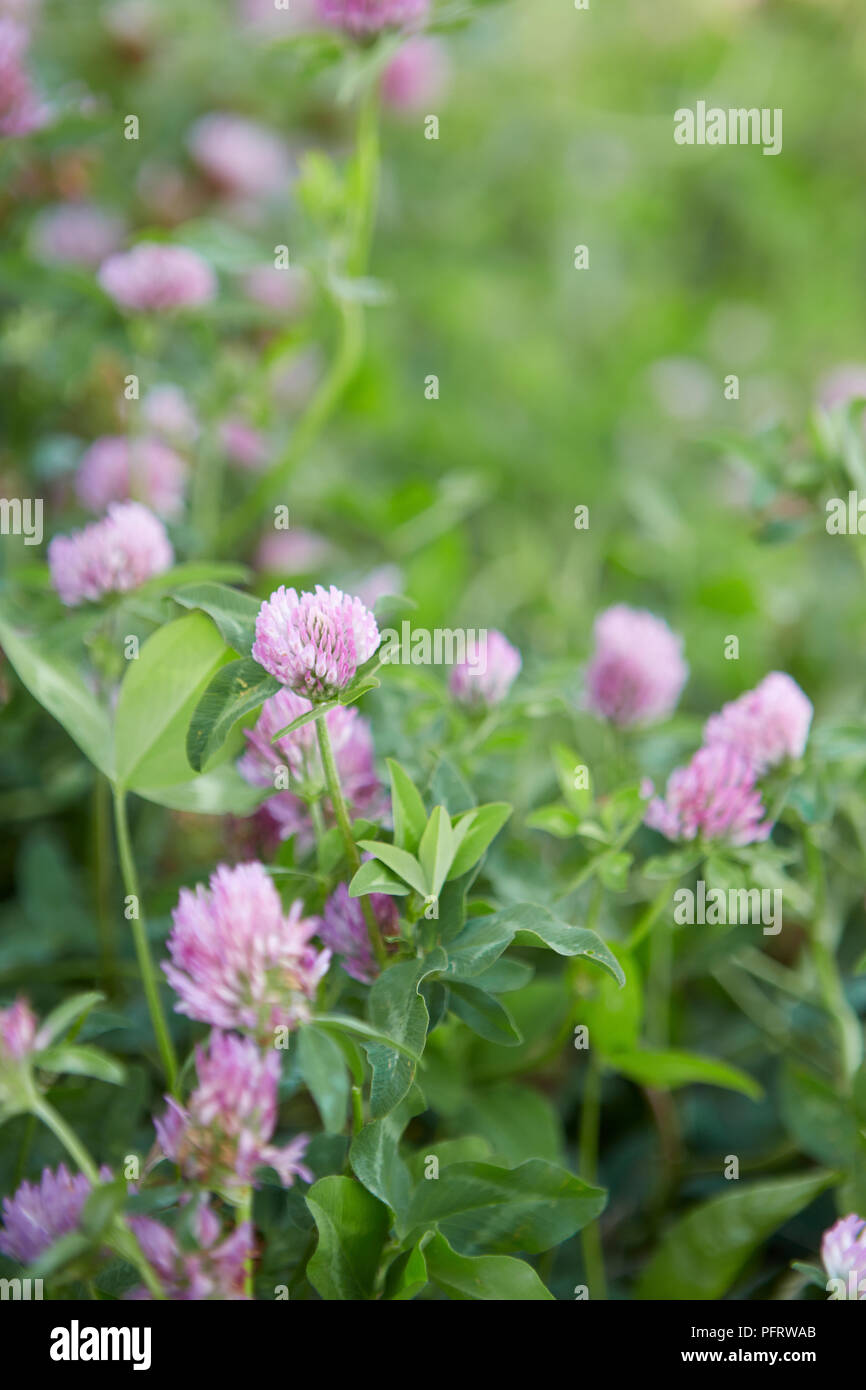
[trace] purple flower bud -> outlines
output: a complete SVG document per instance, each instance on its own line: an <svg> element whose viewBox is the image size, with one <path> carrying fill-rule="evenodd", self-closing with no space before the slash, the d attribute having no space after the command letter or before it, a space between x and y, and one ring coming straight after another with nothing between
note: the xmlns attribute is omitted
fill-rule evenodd
<svg viewBox="0 0 866 1390"><path fill-rule="evenodd" d="M341 882L325 904L319 936L328 948L342 957L343 967L350 976L363 983L371 983L379 972L373 954L360 900L350 897L347 884ZM371 894L368 899L384 936L393 936L398 928L399 913L394 899L384 894Z"/></svg>
<svg viewBox="0 0 866 1390"><path fill-rule="evenodd" d="M765 818L765 810L760 793L755 786L755 772L748 760L735 750L725 745L699 749L688 765L675 770L668 780L665 799L655 797L647 808L645 823L672 840L693 840L699 836L706 840L717 840L733 846L740 846L767 839L772 830L772 822Z"/></svg>
<svg viewBox="0 0 866 1390"><path fill-rule="evenodd" d="M180 1166L185 1176L220 1192L253 1186L257 1167L273 1166L287 1188L299 1176L309 1183L314 1177L301 1161L309 1140L303 1134L279 1150L270 1143L275 1128L280 1060L276 1049L262 1053L252 1040L214 1031L207 1053L202 1047L195 1048L198 1084L185 1108L167 1096L168 1111L154 1124L163 1154Z"/></svg>
<svg viewBox="0 0 866 1390"><path fill-rule="evenodd" d="M432 104L440 98L447 80L449 70L444 48L437 40L418 36L410 39L402 45L383 73L382 84L383 99L389 106L400 111L430 110Z"/></svg>
<svg viewBox="0 0 866 1390"><path fill-rule="evenodd" d="M261 863L253 862L231 868L221 864L211 876L208 888L182 889L173 916L174 927L167 944L173 961L162 966L169 981L180 997L176 1010L219 1028L250 1032L263 1041L271 1040L276 1026L294 1027L309 1017L309 1003L329 965L330 952L316 952L309 943L319 926L317 917L304 918L302 902L296 901L286 914L273 882Z"/></svg>
<svg viewBox="0 0 866 1390"><path fill-rule="evenodd" d="M618 604L599 615L594 627L595 649L586 672L586 703L594 713L620 726L651 723L667 717L675 707L688 675L688 668L681 654L682 642L663 621L646 611Z"/></svg>
<svg viewBox="0 0 866 1390"><path fill-rule="evenodd" d="M169 244L141 242L129 251L112 256L102 264L98 274L99 283L121 308L132 311L157 312L204 304L212 300L216 293L216 279L210 266L196 253L186 248Z"/></svg>
<svg viewBox="0 0 866 1390"><path fill-rule="evenodd" d="M736 749L749 760L758 774L788 759L801 757L805 749L813 713L813 706L796 682L786 674L773 671L756 688L724 706L721 712L711 716L705 727L704 736L706 745L726 744Z"/></svg>
<svg viewBox="0 0 866 1390"><path fill-rule="evenodd" d="M469 707L492 707L502 702L506 697L522 666L521 653L497 630L490 630L480 643L480 661L476 664L465 661L454 666L449 681L449 688L453 697L460 703Z"/></svg>
<svg viewBox="0 0 866 1390"><path fill-rule="evenodd" d="M106 517L69 536L55 537L48 546L48 558L53 586L66 606L74 607L112 592L129 592L153 576L169 569L173 563L173 551L162 522L143 506L134 502L110 504Z"/></svg>
<svg viewBox="0 0 866 1390"><path fill-rule="evenodd" d="M866 1222L856 1214L851 1214L841 1219L825 1232L822 1240L821 1255L828 1278L844 1281L846 1291L836 1294L837 1299L853 1299L866 1302Z"/></svg>
<svg viewBox="0 0 866 1390"><path fill-rule="evenodd" d="M36 1049L37 1021L28 1001L22 995L8 1008L0 1011L0 1065L4 1061L20 1062Z"/></svg>
<svg viewBox="0 0 866 1390"><path fill-rule="evenodd" d="M31 38L27 28L13 19L0 16L0 136L9 138L24 136L44 126L50 118L50 112L37 96L33 88L30 77L24 65L24 57Z"/></svg>
<svg viewBox="0 0 866 1390"><path fill-rule="evenodd" d="M360 601L331 586L329 591L318 585L314 594L280 586L263 604L256 619L256 638L251 655L268 671L297 694L318 703L331 699L350 684L358 668L374 654L380 641L376 620Z"/></svg>
<svg viewBox="0 0 866 1390"><path fill-rule="evenodd" d="M105 436L96 440L86 452L79 466L75 482L76 492L81 503L94 513L103 512L109 503L130 499L142 502L159 515L171 519L177 518L183 511L187 466L183 459L166 444L157 439L144 437L131 440L124 436Z"/></svg>
<svg viewBox="0 0 866 1390"><path fill-rule="evenodd" d="M193 1220L193 1235L198 1244L195 1250L181 1249L176 1234L151 1217L130 1217L129 1222L144 1255L159 1280L167 1299L174 1301L239 1301L248 1297L245 1291L245 1262L254 1253L254 1233L250 1222L242 1222L222 1240L220 1221L205 1201L199 1207ZM125 1296L134 1300L149 1300L152 1296L145 1286L139 1286Z"/></svg>

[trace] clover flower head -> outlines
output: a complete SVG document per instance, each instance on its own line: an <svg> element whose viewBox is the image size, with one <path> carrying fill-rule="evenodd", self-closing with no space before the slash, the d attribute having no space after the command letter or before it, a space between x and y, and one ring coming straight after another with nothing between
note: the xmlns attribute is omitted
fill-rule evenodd
<svg viewBox="0 0 866 1390"><path fill-rule="evenodd" d="M318 585L315 592L301 592L281 586L262 605L256 620L256 639L252 649L253 658L293 692L317 703L330 700L351 683L359 667L373 655L379 644L379 633L375 618L358 598L347 595L332 585L329 591Z"/></svg>
<svg viewBox="0 0 866 1390"><path fill-rule="evenodd" d="M151 1217L130 1217L129 1222L144 1255L157 1277L169 1301L239 1301L248 1298L245 1288L245 1262L254 1253L254 1233L250 1222L242 1222L224 1239L219 1219L205 1200L198 1208L193 1219L192 1231L198 1247L191 1251L181 1249L175 1233ZM138 1286L125 1296L130 1300L149 1300L152 1296L145 1286Z"/></svg>
<svg viewBox="0 0 866 1390"><path fill-rule="evenodd" d="M317 0L319 14L322 20L333 27L341 29L356 38L368 37L388 28L404 28L425 18L429 9L429 0Z"/></svg>
<svg viewBox="0 0 866 1390"><path fill-rule="evenodd" d="M594 713L620 726L652 723L667 717L675 707L688 675L688 668L682 656L682 642L663 621L647 611L620 604L609 608L597 618L594 629L595 648L586 672L586 704Z"/></svg>
<svg viewBox="0 0 866 1390"><path fill-rule="evenodd" d="M168 943L171 961L162 968L179 997L177 1011L221 1029L236 1029L253 1034L263 1041L271 1040L277 1026L294 1028L309 1017L309 1003L329 965L330 951L318 952L309 944L319 925L317 917L305 917L299 900L286 913L271 877L259 862L251 862L231 868L221 864L210 877L209 886L181 890Z"/></svg>
<svg viewBox="0 0 866 1390"><path fill-rule="evenodd" d="M746 757L758 774L788 759L801 757L805 749L813 713L812 704L796 682L786 673L772 672L756 688L724 706L722 711L710 717L704 730L704 741L707 746L723 743L734 747Z"/></svg>
<svg viewBox="0 0 866 1390"><path fill-rule="evenodd" d="M0 15L0 136L10 138L23 136L43 127L50 118L49 110L36 94L24 60L30 40L29 29L16 18Z"/></svg>
<svg viewBox="0 0 866 1390"><path fill-rule="evenodd" d="M266 436L242 419L237 417L229 417L221 422L219 429L219 440L222 448L229 461L245 469L254 471L262 468L267 460L269 452L269 444Z"/></svg>
<svg viewBox="0 0 866 1390"><path fill-rule="evenodd" d="M505 699L522 666L521 654L499 631L491 630L480 638L479 660L474 663L468 660L455 665L450 676L449 685L452 696L460 703L469 707L493 707Z"/></svg>
<svg viewBox="0 0 866 1390"><path fill-rule="evenodd" d="M108 593L129 591L138 587L148 579L169 569L173 563L173 551L162 522L143 506L135 502L109 504L106 517L69 536L55 537L48 546L48 558L52 583L62 602L69 607L96 600Z"/></svg>
<svg viewBox="0 0 866 1390"><path fill-rule="evenodd" d="M37 1019L28 1001L20 995L11 1006L0 1011L0 1064L4 1060L15 1062L20 1062L37 1049Z"/></svg>
<svg viewBox="0 0 866 1390"><path fill-rule="evenodd" d="M178 446L186 446L194 443L200 434L200 425L185 394L181 388L171 383L159 383L150 388L142 399L141 405L142 419L152 433Z"/></svg>
<svg viewBox="0 0 866 1390"><path fill-rule="evenodd" d="M271 195L282 190L287 183L290 171L289 156L282 139L271 130L254 121L231 113L215 112L200 118L191 129L187 142L192 157L204 174L223 191L231 195L254 198Z"/></svg>
<svg viewBox="0 0 866 1390"><path fill-rule="evenodd" d="M448 76L448 64L444 48L437 40L417 35L404 42L384 71L382 81L383 100L391 107L399 111L430 110L432 105L441 95Z"/></svg>
<svg viewBox="0 0 866 1390"><path fill-rule="evenodd" d="M123 224L120 218L92 204L68 202L44 210L35 221L31 236L32 249L37 259L44 264L74 265L94 269L119 247L123 236Z"/></svg>
<svg viewBox="0 0 866 1390"><path fill-rule="evenodd" d="M207 1052L201 1045L195 1049L198 1084L185 1107L167 1096L168 1110L155 1124L159 1146L166 1157L178 1164L186 1177L220 1191L233 1191L253 1185L257 1167L272 1166L288 1188L298 1176L311 1183L312 1175L302 1161L309 1140L303 1134L281 1149L270 1143L275 1128L280 1061L275 1048L262 1052L253 1040L229 1033L213 1032Z"/></svg>
<svg viewBox="0 0 866 1390"><path fill-rule="evenodd" d="M68 1234L77 1228L84 1205L91 1190L90 1179L80 1172L72 1176L62 1162L55 1172L46 1167L38 1183L23 1182L14 1195L3 1200L3 1224L0 1230L0 1252L24 1266L31 1264L62 1236ZM99 1176L105 1180L111 1179L110 1169L102 1168Z"/></svg>
<svg viewBox="0 0 866 1390"><path fill-rule="evenodd" d="M772 823L766 816L760 792L755 785L755 772L749 761L733 748L721 744L701 748L687 765L674 771L668 779L665 798L654 797L647 808L644 822L673 841L680 840L690 841L699 836L708 841L719 841L732 846L740 846L767 839L772 831Z"/></svg>
<svg viewBox="0 0 866 1390"><path fill-rule="evenodd" d="M130 250L110 256L102 265L98 273L99 283L120 308L140 312L162 312L185 307L200 306L212 300L216 293L216 280L212 269L198 254L185 247L162 243L141 242Z"/></svg>
<svg viewBox="0 0 866 1390"><path fill-rule="evenodd" d="M142 437L133 439L122 436L102 436L90 446L81 460L75 480L76 493L82 504L94 513L102 512L109 503L131 499L142 502L159 515L171 519L177 518L183 511L187 466L183 459L169 446L157 438Z"/></svg>
<svg viewBox="0 0 866 1390"><path fill-rule="evenodd" d="M371 983L379 972L372 950L360 900L350 897L347 884L341 883L325 903L319 935L323 943L335 953L341 955L343 968L353 978L363 983ZM371 894L368 900L384 935L393 936L397 929L399 914L394 898L384 894Z"/></svg>
<svg viewBox="0 0 866 1390"><path fill-rule="evenodd" d="M866 1222L856 1214L850 1214L837 1222L824 1233L821 1249L821 1257L829 1279L837 1279L845 1282L848 1292L839 1295L840 1298L854 1297L858 1301L866 1301Z"/></svg>

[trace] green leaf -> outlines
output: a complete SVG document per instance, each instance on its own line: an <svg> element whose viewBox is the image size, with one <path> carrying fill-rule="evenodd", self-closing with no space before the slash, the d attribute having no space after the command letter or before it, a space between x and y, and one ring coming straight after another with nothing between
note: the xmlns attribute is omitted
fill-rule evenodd
<svg viewBox="0 0 866 1390"><path fill-rule="evenodd" d="M588 1027L591 1046L596 1047L604 1057L619 1052L627 1053L637 1048L643 1017L643 991L640 970L636 960L618 945L616 954L625 975L625 985L620 987L609 974L598 977L598 986L592 997L580 999L578 1019Z"/></svg>
<svg viewBox="0 0 866 1390"><path fill-rule="evenodd" d="M493 914L470 920L449 948L448 981L473 978L492 965L518 934L531 938L526 944L534 945L538 942L562 956L583 956L599 965L622 985L626 980L619 962L597 934L588 928L571 926L558 918L546 908L535 904L518 904Z"/></svg>
<svg viewBox="0 0 866 1390"><path fill-rule="evenodd" d="M349 1078L343 1055L339 1046L326 1032L311 1025L303 1025L299 1031L298 1044L298 1062L300 1074L315 1102L327 1132L340 1133L345 1125L349 1100Z"/></svg>
<svg viewBox="0 0 866 1390"><path fill-rule="evenodd" d="M374 1026L362 1019L358 1019L349 1015L333 1014L318 1014L315 1018L316 1027L354 1033L369 1043L375 1043L397 1051L410 1061L416 1063L420 1061L420 1054L409 1046L402 1040L392 1036L382 1029Z"/></svg>
<svg viewBox="0 0 866 1390"><path fill-rule="evenodd" d="M526 817L527 828L542 831L562 839L570 838L578 834L579 819L575 813L560 803L553 803L536 809Z"/></svg>
<svg viewBox="0 0 866 1390"><path fill-rule="evenodd" d="M541 1281L533 1268L526 1262L506 1256L463 1256L454 1251L443 1235L437 1233L425 1248L427 1275L453 1301L553 1301L553 1296Z"/></svg>
<svg viewBox="0 0 866 1390"><path fill-rule="evenodd" d="M699 1083L717 1086L742 1093L755 1101L763 1095L762 1087L751 1077L739 1069L714 1059L678 1051L657 1051L642 1049L625 1052L616 1052L605 1057L605 1061L618 1072L641 1085L663 1090L673 1090L685 1085Z"/></svg>
<svg viewBox="0 0 866 1390"><path fill-rule="evenodd" d="M668 879L679 879L697 867L703 856L702 851L687 847L683 847L666 854L649 858L642 867L642 873L646 878L656 881L662 881Z"/></svg>
<svg viewBox="0 0 866 1390"><path fill-rule="evenodd" d="M189 780L189 766L186 754L186 733L192 714L206 686L227 657L225 645L211 623L199 613L173 621L155 632L143 645L138 659L130 661L121 687L116 711L115 738L116 779L120 787L132 790L166 787Z"/></svg>
<svg viewBox="0 0 866 1390"><path fill-rule="evenodd" d="M502 828L512 813L512 807L506 803L490 803L468 812L457 823L454 830L465 824L467 828L464 833L464 837L451 863L447 876L451 880L458 878L476 863Z"/></svg>
<svg viewBox="0 0 866 1390"><path fill-rule="evenodd" d="M388 1209L354 1179L341 1176L327 1176L315 1183L306 1196L306 1203L316 1223L319 1238L317 1247L307 1266L307 1279L324 1300L360 1301L372 1298L378 1266L390 1224Z"/></svg>
<svg viewBox="0 0 866 1390"><path fill-rule="evenodd" d="M73 664L64 658L47 650L38 634L14 628L7 619L0 619L0 645L21 681L34 697L62 726L95 767L111 778L114 774L111 728L108 712L102 708Z"/></svg>
<svg viewBox="0 0 866 1390"><path fill-rule="evenodd" d="M510 1081L502 1081L489 1086L475 1088L470 1093L466 1107L456 1118L456 1126L470 1128L486 1140L493 1160L507 1166L517 1165L531 1158L539 1158L558 1163L562 1161L564 1145L562 1123L554 1103L531 1085Z"/></svg>
<svg viewBox="0 0 866 1390"><path fill-rule="evenodd" d="M574 785L576 769L587 766L576 752L562 744L557 743L552 746L551 754L562 794L569 808L579 819L587 816L593 804L593 795L590 775L587 767L588 788L578 788Z"/></svg>
<svg viewBox="0 0 866 1390"><path fill-rule="evenodd" d="M417 1055L424 1050L429 1020L427 1005L419 992L421 984L429 976L443 970L448 962L443 948L438 947L424 959L402 962L388 968L375 982L370 991L368 1006L372 1025ZM373 1071L370 1096L370 1113L373 1118L380 1118L390 1112L406 1095L414 1079L415 1066L392 1047L367 1046L368 1057Z"/></svg>
<svg viewBox="0 0 866 1390"><path fill-rule="evenodd" d="M399 1105L386 1116L372 1121L363 1127L353 1141L350 1150L350 1163L357 1177L370 1192L394 1212L400 1231L408 1207L411 1183L409 1169L399 1153L400 1138L410 1120L426 1108L418 1088L414 1087Z"/></svg>
<svg viewBox="0 0 866 1390"><path fill-rule="evenodd" d="M522 1037L507 1009L492 995L474 985L463 982L451 981L449 985L449 1003L451 1011L473 1031L485 1039L505 1045L516 1045L522 1042Z"/></svg>
<svg viewBox="0 0 866 1390"><path fill-rule="evenodd" d="M225 642L243 657L249 656L255 639L255 623L263 603L260 599L222 584L207 582L197 584L185 585L173 591L173 596L178 603L187 608L202 610L212 618Z"/></svg>
<svg viewBox="0 0 866 1390"><path fill-rule="evenodd" d="M271 740L272 744L276 743L283 737L301 727L322 718L338 705L338 701L330 700L314 705L311 710L302 714L274 735Z"/></svg>
<svg viewBox="0 0 866 1390"><path fill-rule="evenodd" d="M419 860L424 872L426 883L426 890L420 890L426 894L437 898L452 864L455 850L454 837L450 817L444 806L438 805L434 809L427 823L419 845Z"/></svg>
<svg viewBox="0 0 866 1390"><path fill-rule="evenodd" d="M780 1108L783 1124L802 1150L820 1163L847 1168L853 1165L858 1143L858 1120L848 1099L841 1097L829 1083L804 1068L787 1063L783 1069L780 1092Z"/></svg>
<svg viewBox="0 0 866 1390"><path fill-rule="evenodd" d="M393 896L407 896L410 890L403 881L390 872L377 860L373 859L363 863L353 877L349 885L349 895L354 898L374 893L384 893Z"/></svg>
<svg viewBox="0 0 866 1390"><path fill-rule="evenodd" d="M383 1296L386 1300L405 1301L413 1299L421 1292L428 1282L427 1264L421 1241L410 1249L397 1257L388 1269Z"/></svg>
<svg viewBox="0 0 866 1390"><path fill-rule="evenodd" d="M251 814L261 802L266 792L247 783L231 763L225 763L188 780L163 787L136 788L136 794L148 801L176 810L205 815L223 815L230 814L241 817Z"/></svg>
<svg viewBox="0 0 866 1390"><path fill-rule="evenodd" d="M116 1085L122 1085L125 1079L125 1069L116 1061L100 1049L87 1045L64 1044L44 1049L36 1055L35 1062L41 1068L52 1073L66 1073L87 1076Z"/></svg>
<svg viewBox="0 0 866 1390"><path fill-rule="evenodd" d="M401 765L391 758L387 762L390 775L392 812L394 825L394 842L396 846L412 853L416 852L426 825L427 817L421 795Z"/></svg>
<svg viewBox="0 0 866 1390"><path fill-rule="evenodd" d="M720 1299L728 1290L753 1252L778 1228L803 1209L835 1181L835 1174L820 1170L804 1176L763 1181L746 1185L738 1181L732 1185L732 1189L697 1206L668 1230L637 1284L635 1298L659 1300Z"/></svg>
<svg viewBox="0 0 866 1390"><path fill-rule="evenodd" d="M359 842L359 847L373 855L374 859L382 863L418 893L426 898L428 892L427 883L421 866L412 854L391 844L372 840L363 840Z"/></svg>
<svg viewBox="0 0 866 1390"><path fill-rule="evenodd" d="M237 721L249 712L260 707L265 700L281 688L279 682L250 657L219 667L195 707L186 737L186 751L189 764L196 772L200 772L211 757L221 748Z"/></svg>
<svg viewBox="0 0 866 1390"><path fill-rule="evenodd" d="M76 1022L81 1020L98 1004L104 1001L105 997L101 992L92 991L77 994L62 1002L49 1013L39 1026L39 1037L47 1042L51 1042L63 1034Z"/></svg>
<svg viewBox="0 0 866 1390"><path fill-rule="evenodd" d="M568 1239L600 1214L606 1203L607 1192L586 1183L559 1166L539 1159L531 1159L512 1169L481 1162L451 1164L437 1180L422 1181L415 1190L409 1209L409 1228L438 1226L455 1247L484 1247L498 1253L521 1251L538 1254Z"/></svg>

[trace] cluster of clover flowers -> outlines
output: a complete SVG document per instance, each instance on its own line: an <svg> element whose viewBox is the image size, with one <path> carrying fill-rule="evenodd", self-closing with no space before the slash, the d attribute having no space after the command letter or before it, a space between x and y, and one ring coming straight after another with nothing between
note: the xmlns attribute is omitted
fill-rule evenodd
<svg viewBox="0 0 866 1390"><path fill-rule="evenodd" d="M155 1160L169 1158L198 1195L192 1228L197 1248L182 1250L174 1233L149 1216L129 1216L124 1235L136 1242L151 1277L132 1294L185 1299L250 1297L254 1242L249 1203L258 1168L269 1166L286 1186L312 1176L302 1163L308 1139L301 1134L283 1148L273 1145L282 1051L274 1045L277 1030L291 1031L310 1018L318 986L336 953L355 980L371 982L388 959L382 941L398 931L394 900L378 894L360 904L341 883L319 917L308 916L300 899L285 910L267 868L257 861L215 869L208 885L180 891L164 971L177 996L176 1010L212 1027L210 1039L196 1048L197 1082L185 1104L168 1095L166 1112L156 1122ZM315 751L312 720L275 739L280 729L346 690L380 645L376 619L360 600L331 587L304 594L282 587L260 606L252 655L281 685L249 732L241 766L252 782L268 785L275 760L286 760L299 777L323 779L330 793L329 815L349 827L344 785L354 813L386 808L373 766L371 731L355 709L335 707L315 720L320 745ZM812 715L811 703L789 675L774 673L707 722L704 744L688 765L671 774L665 799L647 796L646 822L671 839L719 841L739 846L768 836L771 826L756 782L765 770L804 752ZM82 1170L73 1177L63 1165L5 1201L0 1251L29 1264L61 1236L75 1229L92 1185L100 1175L39 1097L33 1076L46 1042L26 1001L22 999L0 1015L0 1077L7 1093L24 1090L28 1107L51 1123ZM688 675L679 640L657 616L618 605L599 616L586 681L586 705L596 714L620 726L652 723L672 713ZM456 666L449 682L455 699L486 709L505 698L521 667L520 653L498 633L483 670ZM866 1222L852 1213L826 1233L823 1250L827 1273L832 1278L866 1275ZM283 790L264 803L279 836L313 831L303 823L310 803ZM212 1204L214 1195L240 1213L229 1232Z"/></svg>

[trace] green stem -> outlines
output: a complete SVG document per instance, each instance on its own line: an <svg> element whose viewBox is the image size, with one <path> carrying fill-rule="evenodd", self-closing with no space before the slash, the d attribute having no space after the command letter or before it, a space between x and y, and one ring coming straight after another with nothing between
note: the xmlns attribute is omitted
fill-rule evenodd
<svg viewBox="0 0 866 1390"><path fill-rule="evenodd" d="M579 1136L579 1170L582 1180L591 1184L595 1182L597 1174L601 1108L601 1066L595 1052L590 1050L585 1077ZM581 1239L587 1283L591 1298L603 1300L607 1299L607 1290L604 1259L599 1219L595 1219L582 1229Z"/></svg>
<svg viewBox="0 0 866 1390"><path fill-rule="evenodd" d="M97 773L94 784L92 809L93 853L92 867L93 883L100 948L101 976L107 992L112 994L117 984L117 964L111 907L111 878L109 844L110 824L110 788L106 778Z"/></svg>
<svg viewBox="0 0 866 1390"><path fill-rule="evenodd" d="M562 896L563 900L571 895L588 880L593 877L602 865L621 851L630 840L643 820L644 809L630 821L614 842L601 853L590 859L578 873Z"/></svg>
<svg viewBox="0 0 866 1390"><path fill-rule="evenodd" d="M114 798L116 835L121 868L126 895L136 899L136 914L132 919L132 931L139 968L153 1027L169 1090L175 1094L177 1083L177 1063L159 993L156 976L148 942L135 863L130 839L125 792L115 788Z"/></svg>
<svg viewBox="0 0 866 1390"><path fill-rule="evenodd" d="M629 953L635 951L645 937L650 931L670 900L672 890L679 879L675 878L665 882L655 899L649 904L635 926L627 940L625 948Z"/></svg>
<svg viewBox="0 0 866 1390"><path fill-rule="evenodd" d="M825 1009L836 1028L839 1047L839 1066L843 1085L847 1090L863 1059L863 1034L859 1018L848 1002L837 962L828 906L826 877L820 848L809 833L804 839L807 866L812 884L814 897L814 919L810 936L811 954Z"/></svg>
<svg viewBox="0 0 866 1390"><path fill-rule="evenodd" d="M360 868L361 860L357 845L354 839L327 728L327 717L323 716L316 720L319 747L326 784L349 862L354 872ZM375 958L381 967L386 963L386 954L378 923L367 896L360 898L370 942Z"/></svg>
<svg viewBox="0 0 866 1390"><path fill-rule="evenodd" d="M311 399L293 434L286 451L220 528L216 540L220 551L230 548L260 517L270 502L284 491L299 462L311 448L336 408L362 360L365 340L364 309L359 299L334 295L339 318L337 345L330 367ZM363 98L358 116L355 195L347 229L346 274L352 278L361 278L366 270L378 198L380 152L378 132L378 87L374 82Z"/></svg>
<svg viewBox="0 0 866 1390"><path fill-rule="evenodd" d="M93 1186L99 1185L101 1179L95 1163L74 1132L58 1112L41 1096L36 1096L31 1103L31 1113L48 1127ZM137 1268L145 1284L155 1299L164 1300L164 1292L150 1265L143 1254L137 1240L121 1216L117 1216L110 1231L110 1242L115 1251Z"/></svg>
<svg viewBox="0 0 866 1390"><path fill-rule="evenodd" d="M237 1221L238 1226L248 1223L252 1233L253 1225L253 1189L251 1185L244 1189L238 1206ZM254 1259L251 1253L244 1258L244 1291L250 1300L254 1298Z"/></svg>

